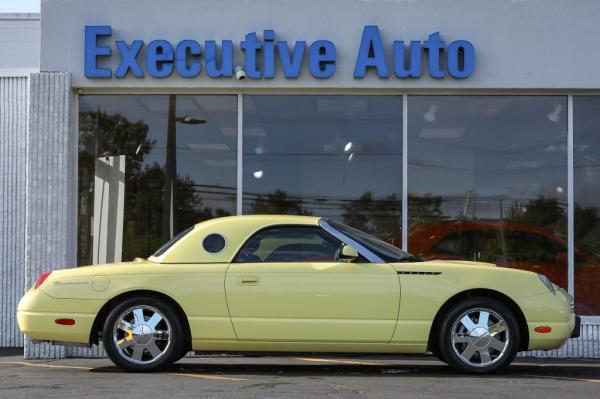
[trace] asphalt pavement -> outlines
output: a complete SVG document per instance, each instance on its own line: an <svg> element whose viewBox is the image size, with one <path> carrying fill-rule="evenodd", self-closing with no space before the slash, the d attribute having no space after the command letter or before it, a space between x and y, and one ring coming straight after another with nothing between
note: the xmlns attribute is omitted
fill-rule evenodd
<svg viewBox="0 0 600 399"><path fill-rule="evenodd" d="M185 358L164 372L140 374L126 373L117 368L107 359L24 360L21 356L6 351L0 358L0 398L260 398L511 398L569 398L600 398L600 361L544 359L519 359L504 372L488 376L470 376L455 373L446 365L431 357L346 357L312 356L277 357L213 356Z"/></svg>

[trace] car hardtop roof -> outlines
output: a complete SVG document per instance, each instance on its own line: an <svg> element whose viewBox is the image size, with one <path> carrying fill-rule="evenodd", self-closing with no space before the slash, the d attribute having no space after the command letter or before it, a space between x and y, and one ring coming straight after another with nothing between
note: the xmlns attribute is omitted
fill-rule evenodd
<svg viewBox="0 0 600 399"><path fill-rule="evenodd" d="M233 223L241 223L245 221L255 223L263 224L267 226L271 224L277 225L278 224L286 224L311 225L316 226L322 218L314 216L286 215L238 215L236 216L228 216L215 218L198 223L194 226L199 227L207 227L212 224Z"/></svg>

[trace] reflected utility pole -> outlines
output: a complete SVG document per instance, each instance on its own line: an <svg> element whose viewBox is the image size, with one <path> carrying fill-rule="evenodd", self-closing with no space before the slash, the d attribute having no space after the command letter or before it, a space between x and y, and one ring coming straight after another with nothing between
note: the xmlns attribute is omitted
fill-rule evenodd
<svg viewBox="0 0 600 399"><path fill-rule="evenodd" d="M176 209L177 205L176 190L176 178L177 174L176 165L176 95L169 95L168 114L167 139L166 144L166 153L164 187L163 191L164 195L162 220L161 241L163 243L173 238L176 224Z"/></svg>
<svg viewBox="0 0 600 399"><path fill-rule="evenodd" d="M177 212L177 147L176 122L191 125L205 124L206 120L187 115L180 117L176 117L176 95L169 95L168 110L168 116L165 169L164 187L163 190L164 194L163 207L161 237L161 242L166 242L174 237L176 233L177 222L176 218Z"/></svg>

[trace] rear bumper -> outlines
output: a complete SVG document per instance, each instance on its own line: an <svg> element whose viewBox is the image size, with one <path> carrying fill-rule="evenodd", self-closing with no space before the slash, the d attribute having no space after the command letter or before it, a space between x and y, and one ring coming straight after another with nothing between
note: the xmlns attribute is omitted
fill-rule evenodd
<svg viewBox="0 0 600 399"><path fill-rule="evenodd" d="M40 289L36 290L31 290L25 294L18 305L17 318L19 327L23 333L34 340L47 341L56 341L88 344L90 340L90 332L97 313L102 304L100 301L90 300L57 299L49 296ZM57 324L56 319L69 318L75 321L73 325L67 325Z"/></svg>
<svg viewBox="0 0 600 399"><path fill-rule="evenodd" d="M570 338L576 338L580 337L581 329L581 318L578 316L576 316L575 319L575 325L574 327L571 335Z"/></svg>
<svg viewBox="0 0 600 399"><path fill-rule="evenodd" d="M91 327L94 321L93 315L85 314L70 314L22 311L18 311L17 316L18 323L21 330L25 335L35 340L46 341L60 341L78 343L89 343ZM75 325L59 325L54 320L65 317L73 318L75 321Z"/></svg>

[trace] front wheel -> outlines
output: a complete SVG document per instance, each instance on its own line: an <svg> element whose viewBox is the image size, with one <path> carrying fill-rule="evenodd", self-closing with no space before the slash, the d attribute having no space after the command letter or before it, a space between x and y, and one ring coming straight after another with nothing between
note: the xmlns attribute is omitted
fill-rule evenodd
<svg viewBox="0 0 600 399"><path fill-rule="evenodd" d="M512 311L502 303L492 298L478 297L460 302L451 309L443 320L439 340L439 348L442 356L450 366L462 372L477 374L484 374L494 372L508 366L515 357L519 347L520 334L517 322Z"/></svg>
<svg viewBox="0 0 600 399"><path fill-rule="evenodd" d="M125 300L113 308L106 319L103 330L103 344L108 357L119 367L127 371L137 372L158 370L173 363L181 353L184 344L181 323L175 312L161 300L151 297L137 297Z"/></svg>

